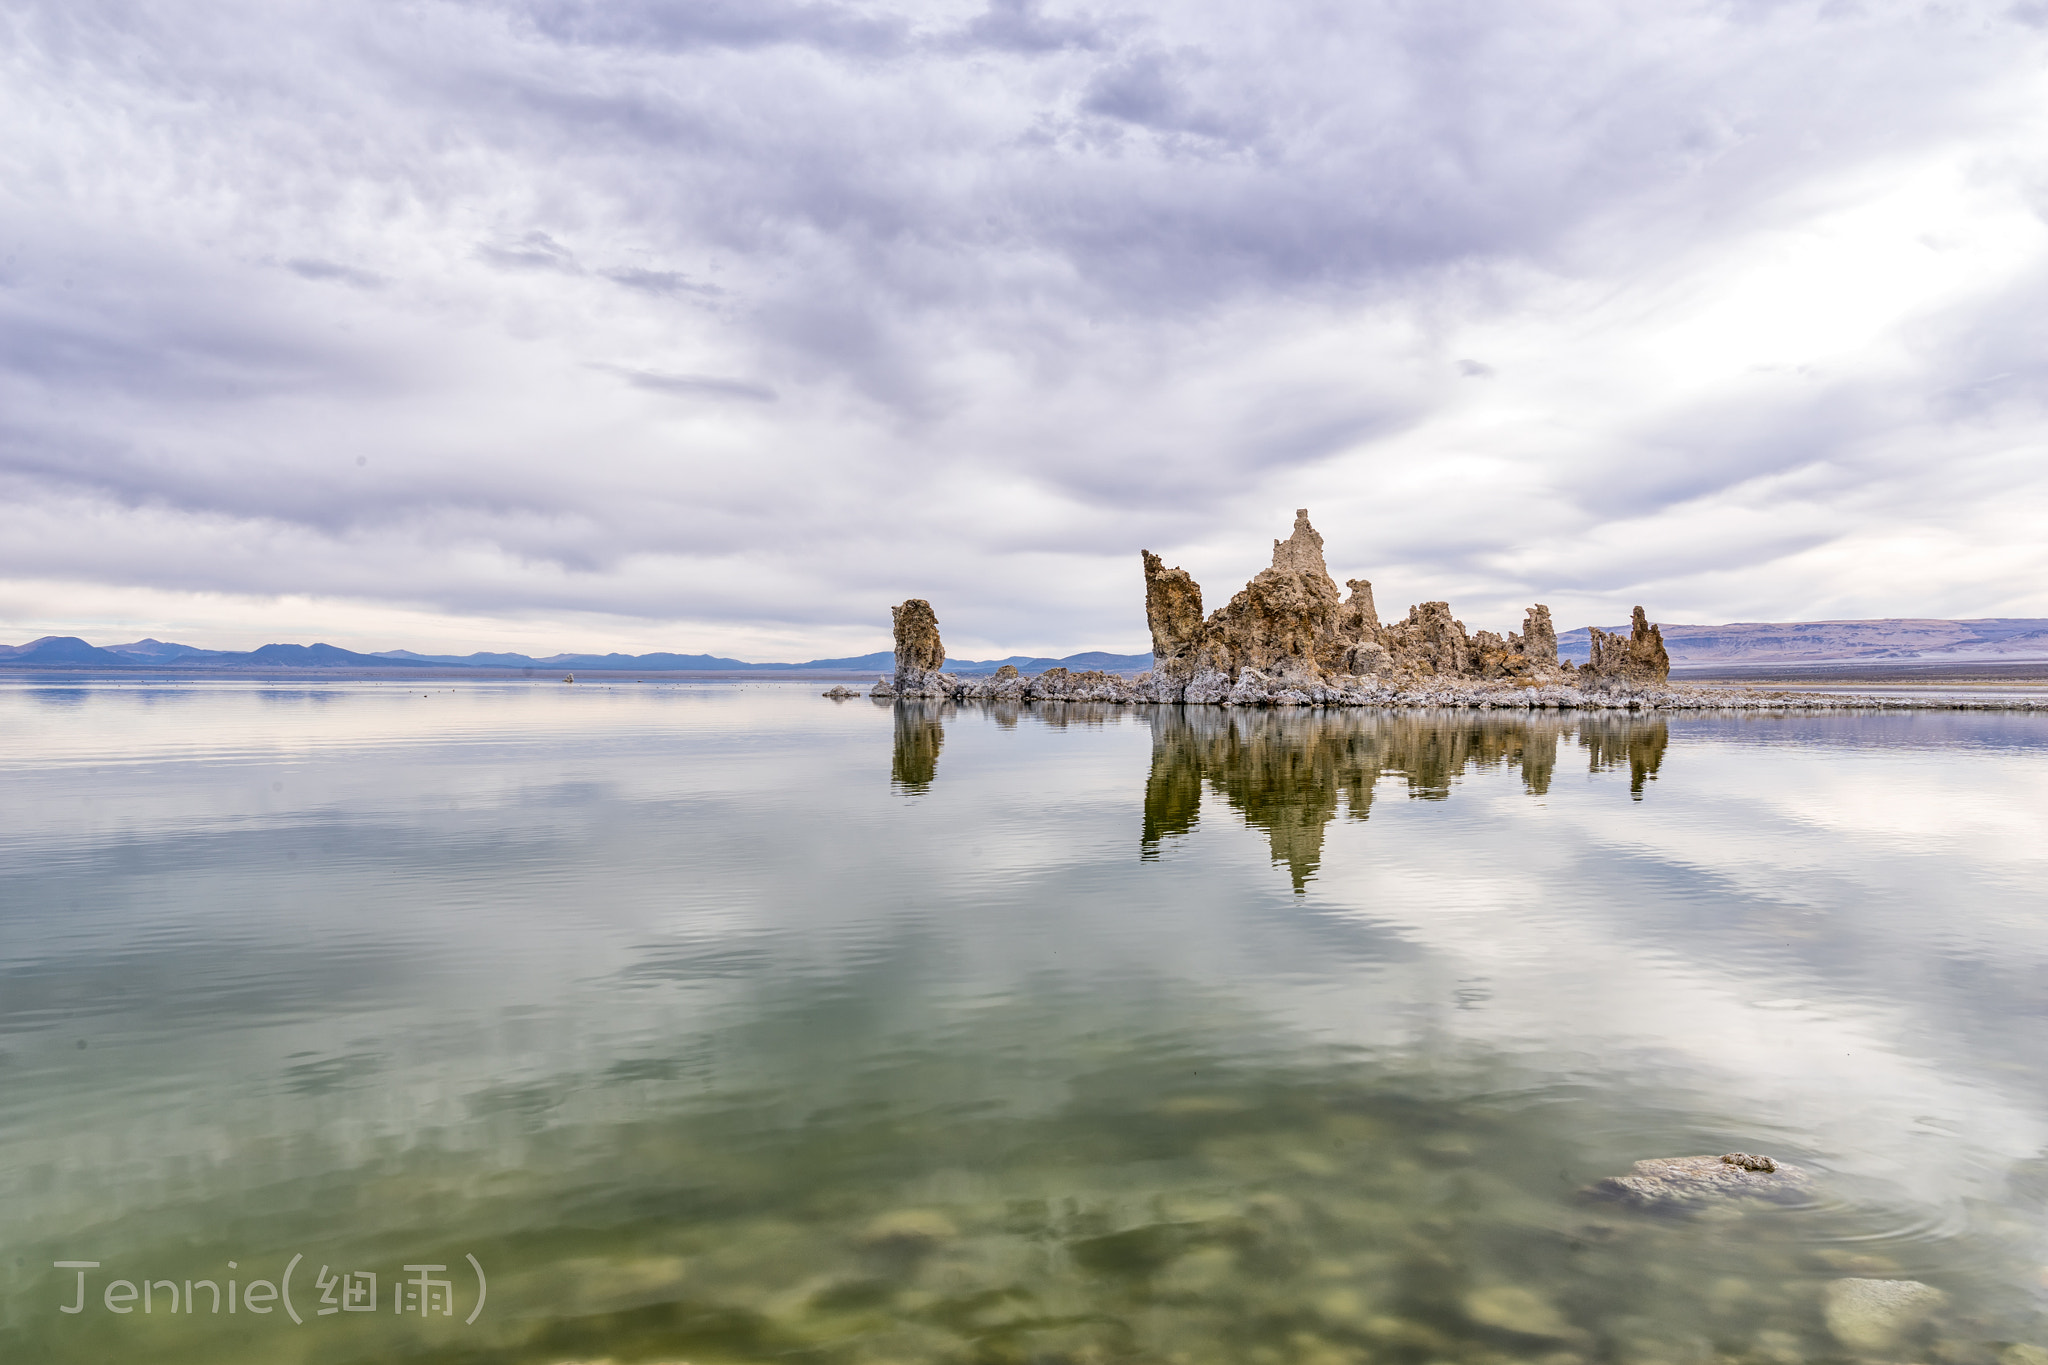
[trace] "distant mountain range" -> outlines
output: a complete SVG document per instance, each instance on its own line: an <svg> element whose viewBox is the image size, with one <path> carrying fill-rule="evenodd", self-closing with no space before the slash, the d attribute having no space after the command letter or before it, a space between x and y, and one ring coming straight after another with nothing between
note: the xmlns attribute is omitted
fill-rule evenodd
<svg viewBox="0 0 2048 1365"><path fill-rule="evenodd" d="M892 652L792 663L753 663L706 654L560 654L538 658L515 653L427 655L401 650L362 654L326 644L270 644L251 651L221 651L150 639L97 647L76 636L47 636L19 646L0 646L0 668L190 671L256 669L526 670L607 672L884 673L894 668ZM2048 660L2048 618L1985 618L1966 620L1908 619L1707 625L1664 624L1661 629L1674 666L1859 662L1947 662ZM1028 675L1054 667L1133 674L1152 667L1152 655L1093 651L1060 658L1017 656L993 660L946 660L947 672L982 676L1010 663ZM1589 631L1583 627L1559 635L1560 656L1577 663L1589 657ZM1627 625L1610 628L1625 635Z"/></svg>
<svg viewBox="0 0 2048 1365"><path fill-rule="evenodd" d="M270 644L251 651L219 651L151 639L97 647L78 637L48 636L17 646L0 646L0 668L77 669L137 669L188 671L243 669L450 669L674 672L678 671L756 673L833 672L884 673L894 668L893 652L792 663L753 663L704 654L561 654L538 658L515 653L475 653L468 655L427 655L401 650L362 654L326 644ZM1150 653L1126 655L1094 651L1057 659L1027 656L981 661L947 659L946 670L967 675L989 674L1009 663L1030 674L1058 666L1133 674L1151 667Z"/></svg>
<svg viewBox="0 0 2048 1365"><path fill-rule="evenodd" d="M1660 628L1674 667L1745 664L1887 662L1953 663L2048 660L2048 618L1988 618L1957 620L1899 618L1878 620L1704 625L1665 624ZM1559 656L1580 663L1589 656L1588 629L1580 628L1559 635ZM1628 625L1601 629L1627 634Z"/></svg>

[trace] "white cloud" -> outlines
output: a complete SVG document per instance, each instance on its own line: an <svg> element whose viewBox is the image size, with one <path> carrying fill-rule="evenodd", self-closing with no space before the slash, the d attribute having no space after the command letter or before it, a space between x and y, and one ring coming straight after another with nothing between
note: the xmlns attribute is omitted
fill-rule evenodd
<svg viewBox="0 0 2048 1365"><path fill-rule="evenodd" d="M1566 623L1617 619L1638 599L1664 620L2045 613L2040 314L2048 281L2039 181L2042 34L1993 5L1564 4L1083 10L1040 6L595 6L535 2L380 9L229 4L169 23L117 3L18 9L0 56L0 249L0 523L1 637L118 619L221 646L278 630L354 646L667 648L798 658L884 644L889 601L928 595L963 652L1143 647L1139 546L1186 564L1220 602L1307 504L1341 573L1373 577L1384 611L1446 595L1470 624L1500 627L1540 598Z"/></svg>

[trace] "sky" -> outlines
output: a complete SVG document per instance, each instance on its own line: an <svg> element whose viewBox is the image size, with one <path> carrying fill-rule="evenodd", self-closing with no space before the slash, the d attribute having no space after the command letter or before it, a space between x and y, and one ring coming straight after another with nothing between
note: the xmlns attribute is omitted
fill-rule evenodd
<svg viewBox="0 0 2048 1365"><path fill-rule="evenodd" d="M1510 629L1540 600L1564 627L1622 622L1636 602L1662 622L2048 615L2048 3L1347 0L1343 3L738 0L429 0L354 4L13 0L0 14L0 643L58 633L110 644L146 635L220 648L317 639L357 649L690 652L790 661L887 648L891 602L928 597L955 657L1145 650L1141 547L1186 567L1221 606L1308 507L1335 577L1371 579L1383 618L1444 598L1471 629Z"/></svg>

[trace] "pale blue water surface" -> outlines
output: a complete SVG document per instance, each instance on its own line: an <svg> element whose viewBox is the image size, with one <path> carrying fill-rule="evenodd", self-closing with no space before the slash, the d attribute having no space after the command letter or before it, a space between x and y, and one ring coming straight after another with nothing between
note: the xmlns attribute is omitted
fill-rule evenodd
<svg viewBox="0 0 2048 1365"><path fill-rule="evenodd" d="M1257 1362L1261 1365L1771 1365L1856 1359L2022 1365L2048 1340L2048 716L1934 713L1643 720L832 703L807 685L619 683L6 685L0 705L0 1361L357 1362ZM1585 1187L1643 1157L1762 1151L1810 1172L1810 1198L1666 1216L1588 1198ZM1843 1279L1918 1280L1943 1296L1880 1345L1846 1336L1825 1308Z"/></svg>

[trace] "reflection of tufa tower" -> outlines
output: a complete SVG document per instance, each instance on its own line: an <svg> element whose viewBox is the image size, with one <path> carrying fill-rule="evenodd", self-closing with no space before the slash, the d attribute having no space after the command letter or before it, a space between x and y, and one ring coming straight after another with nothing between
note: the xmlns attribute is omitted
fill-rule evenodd
<svg viewBox="0 0 2048 1365"><path fill-rule="evenodd" d="M1156 858L1163 843L1196 827L1205 788L1240 813L1248 826L1266 833L1274 865L1285 865L1297 893L1319 872L1326 829L1341 811L1356 821L1368 818L1378 781L1399 779L1412 799L1448 800L1456 778L1474 767L1506 767L1518 770L1527 793L1539 797L1549 790L1561 742L1575 733L1594 773L1627 764L1636 799L1661 762L1668 734L1664 720L1479 717L1451 720L1413 714L1255 709L1158 708L1151 715L1153 750L1146 790L1141 858Z"/></svg>
<svg viewBox="0 0 2048 1365"><path fill-rule="evenodd" d="M935 778L938 757L944 741L944 732L939 703L920 701L898 701L895 710L895 730L891 778L893 787L906 792L922 792L928 790Z"/></svg>

